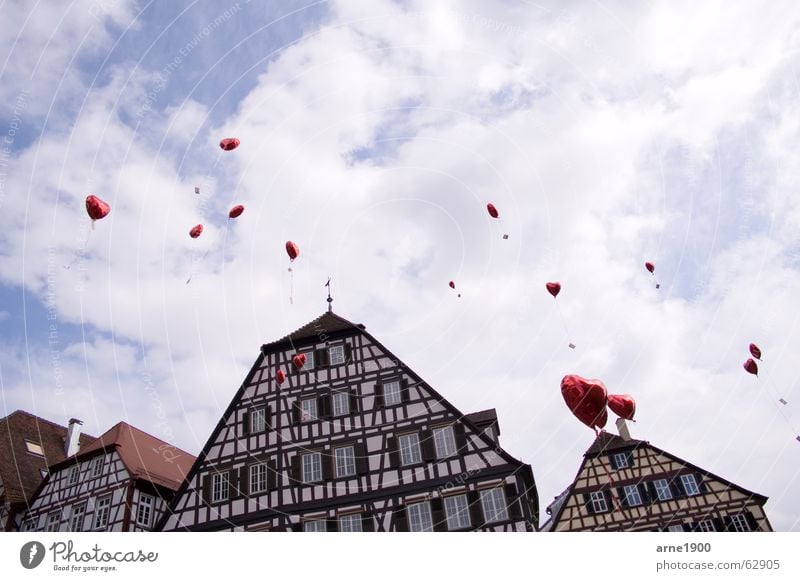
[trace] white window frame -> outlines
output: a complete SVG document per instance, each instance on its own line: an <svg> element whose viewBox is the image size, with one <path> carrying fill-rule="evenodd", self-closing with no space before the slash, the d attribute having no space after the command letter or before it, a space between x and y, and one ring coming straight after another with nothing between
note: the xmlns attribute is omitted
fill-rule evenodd
<svg viewBox="0 0 800 581"><path fill-rule="evenodd" d="M436 458L440 459L448 458L457 455L457 446L456 446L454 430L452 425L437 427L432 430L434 441Z"/></svg>
<svg viewBox="0 0 800 581"><path fill-rule="evenodd" d="M715 532L715 526L713 520L709 519L705 519L698 522L698 532Z"/></svg>
<svg viewBox="0 0 800 581"><path fill-rule="evenodd" d="M362 516L359 512L354 514L343 515L338 518L338 528L339 532L363 532L362 520Z"/></svg>
<svg viewBox="0 0 800 581"><path fill-rule="evenodd" d="M212 479L211 484L211 502L214 503L226 501L229 497L229 491L230 485L229 474L226 470L225 472L213 472L211 476Z"/></svg>
<svg viewBox="0 0 800 581"><path fill-rule="evenodd" d="M312 349L311 351L304 351L300 353L306 356L306 361L302 368L303 371L310 371L314 369L315 365L315 353Z"/></svg>
<svg viewBox="0 0 800 581"><path fill-rule="evenodd" d="M484 522L488 523L505 521L509 519L507 503L504 491L502 487L497 487L480 491L481 505L484 517Z"/></svg>
<svg viewBox="0 0 800 581"><path fill-rule="evenodd" d="M654 488L656 492L656 496L659 501L665 501L673 499L673 495L669 485L669 481L666 479L659 479L654 481Z"/></svg>
<svg viewBox="0 0 800 581"><path fill-rule="evenodd" d="M303 526L304 532L327 532L327 524L325 519L316 519L312 520L308 520L304 521Z"/></svg>
<svg viewBox="0 0 800 581"><path fill-rule="evenodd" d="M301 422L303 423L315 421L318 419L318 403L317 398L305 398L300 401L301 417Z"/></svg>
<svg viewBox="0 0 800 581"><path fill-rule="evenodd" d="M87 505L86 501L72 506L69 521L69 530L73 532L80 532L84 530ZM76 520L80 520L77 524L76 528Z"/></svg>
<svg viewBox="0 0 800 581"><path fill-rule="evenodd" d="M265 492L268 490L268 472L269 468L267 463L259 463L250 465L248 471L249 493L252 494L257 494Z"/></svg>
<svg viewBox="0 0 800 581"><path fill-rule="evenodd" d="M684 532L683 525L682 523L680 524L669 525L667 529L667 532Z"/></svg>
<svg viewBox="0 0 800 581"><path fill-rule="evenodd" d="M629 457L627 453L613 453L614 462L617 470L621 469L630 468L631 466Z"/></svg>
<svg viewBox="0 0 800 581"><path fill-rule="evenodd" d="M398 435L397 443L401 466L408 466L418 464L422 462L422 455L418 433L414 433Z"/></svg>
<svg viewBox="0 0 800 581"><path fill-rule="evenodd" d="M92 460L90 468L90 474L91 478L95 478L102 475L105 463L105 455L100 455Z"/></svg>
<svg viewBox="0 0 800 581"><path fill-rule="evenodd" d="M400 380L393 380L383 383L383 402L384 406L398 405L402 403L402 386ZM388 386L392 386L391 388L387 389Z"/></svg>
<svg viewBox="0 0 800 581"><path fill-rule="evenodd" d="M45 456L43 448L41 444L36 442L25 439L26 448L28 453L39 457L43 457Z"/></svg>
<svg viewBox="0 0 800 581"><path fill-rule="evenodd" d="M408 525L411 532L428 532L433 531L433 523L430 502L426 501L407 505L406 509L406 513Z"/></svg>
<svg viewBox="0 0 800 581"><path fill-rule="evenodd" d="M155 506L155 497L151 495L139 492L139 501L137 505L136 524L148 529L152 526Z"/></svg>
<svg viewBox="0 0 800 581"><path fill-rule="evenodd" d="M67 476L67 482L68 486L76 485L79 481L80 471L80 465L72 465L69 469Z"/></svg>
<svg viewBox="0 0 800 581"><path fill-rule="evenodd" d="M261 407L250 411L250 435L265 432L267 427L266 422L266 407Z"/></svg>
<svg viewBox="0 0 800 581"><path fill-rule="evenodd" d="M97 499L94 504L93 526L93 530L99 530L104 529L107 527L109 519L112 497L109 495Z"/></svg>
<svg viewBox="0 0 800 581"><path fill-rule="evenodd" d="M321 452L312 452L301 454L301 479L303 483L308 483L319 482L323 480L322 461L322 456Z"/></svg>
<svg viewBox="0 0 800 581"><path fill-rule="evenodd" d="M750 532L751 530L750 526L745 515L740 513L738 514L730 515L731 523L733 527L736 532Z"/></svg>
<svg viewBox="0 0 800 581"><path fill-rule="evenodd" d="M643 500L637 485L633 484L629 485L625 485L623 489L625 496L625 504L630 507L639 506L643 504Z"/></svg>
<svg viewBox="0 0 800 581"><path fill-rule="evenodd" d="M339 365L346 363L345 352L345 348L344 343L340 345L334 345L328 347L328 360L330 366ZM334 358L334 353L337 355Z"/></svg>
<svg viewBox="0 0 800 581"><path fill-rule="evenodd" d="M349 415L351 411L350 406L350 391L338 391L336 392L332 392L331 397L331 404L332 413L334 417Z"/></svg>
<svg viewBox="0 0 800 581"><path fill-rule="evenodd" d="M45 532L57 532L59 531L62 513L61 509L47 513L45 524Z"/></svg>
<svg viewBox="0 0 800 581"><path fill-rule="evenodd" d="M443 502L446 518L448 530L457 530L471 527L471 521L467 496L463 494L444 497Z"/></svg>
<svg viewBox="0 0 800 581"><path fill-rule="evenodd" d="M592 505L593 512L597 513L606 512L609 510L607 500L604 491L596 491L590 493L590 501Z"/></svg>
<svg viewBox="0 0 800 581"><path fill-rule="evenodd" d="M345 446L334 448L334 461L336 478L350 477L355 476L357 472L356 467L355 448L352 444L348 446Z"/></svg>
<svg viewBox="0 0 800 581"><path fill-rule="evenodd" d="M21 529L21 532L26 532L35 531L36 527L36 523L32 517L28 516L23 521Z"/></svg>
<svg viewBox="0 0 800 581"><path fill-rule="evenodd" d="M694 474L684 474L680 476L681 483L687 496L695 496L701 494L699 487ZM689 491L691 487L692 491Z"/></svg>

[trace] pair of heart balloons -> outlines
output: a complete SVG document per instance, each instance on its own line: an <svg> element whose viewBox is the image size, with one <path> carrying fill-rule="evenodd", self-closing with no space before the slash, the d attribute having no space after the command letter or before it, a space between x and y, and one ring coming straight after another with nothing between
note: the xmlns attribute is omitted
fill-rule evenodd
<svg viewBox="0 0 800 581"><path fill-rule="evenodd" d="M634 398L629 395L622 395L608 394L607 390L602 381L595 379L586 379L577 375L566 375L561 382L561 392L568 407L579 420L592 429L605 427L607 420L607 407L611 409L615 414L625 419L633 420L636 407Z"/></svg>

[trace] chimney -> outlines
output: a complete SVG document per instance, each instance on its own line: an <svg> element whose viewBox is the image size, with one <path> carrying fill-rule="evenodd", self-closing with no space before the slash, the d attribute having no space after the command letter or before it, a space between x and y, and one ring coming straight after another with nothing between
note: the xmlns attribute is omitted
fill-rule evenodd
<svg viewBox="0 0 800 581"><path fill-rule="evenodd" d="M70 457L79 452L79 443L82 421L71 417L69 421L68 431L65 443L65 453L66 457Z"/></svg>
<svg viewBox="0 0 800 581"><path fill-rule="evenodd" d="M618 418L616 421L616 425L618 430L619 436L625 441L630 441L631 437L625 418Z"/></svg>

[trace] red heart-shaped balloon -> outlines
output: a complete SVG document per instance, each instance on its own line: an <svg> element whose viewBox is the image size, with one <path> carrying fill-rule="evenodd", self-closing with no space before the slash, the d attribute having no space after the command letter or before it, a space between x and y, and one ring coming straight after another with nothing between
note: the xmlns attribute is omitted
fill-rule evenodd
<svg viewBox="0 0 800 581"><path fill-rule="evenodd" d="M749 350L752 356L757 359L761 361L762 353L760 349L756 344L752 343L749 346Z"/></svg>
<svg viewBox="0 0 800 581"><path fill-rule="evenodd" d="M243 212L245 208L244 207L243 205L237 205L233 207L232 207L229 212L229 218L232 219L239 217Z"/></svg>
<svg viewBox="0 0 800 581"><path fill-rule="evenodd" d="M88 195L85 201L87 212L92 220L98 220L107 216L111 209L108 204L96 196L92 195Z"/></svg>
<svg viewBox="0 0 800 581"><path fill-rule="evenodd" d="M633 420L636 409L636 404L634 398L631 396L626 394L620 395L610 394L608 397L608 406L611 410L613 412L620 417L629 420Z"/></svg>
<svg viewBox="0 0 800 581"><path fill-rule="evenodd" d="M276 373L275 377L278 384L279 385L280 385L285 381L286 377L286 376L285 372L281 369L279 369Z"/></svg>
<svg viewBox="0 0 800 581"><path fill-rule="evenodd" d="M292 360L293 362L294 367L298 370L299 370L305 365L306 361L306 355L304 354L299 354L294 356Z"/></svg>
<svg viewBox="0 0 800 581"><path fill-rule="evenodd" d="M561 386L562 395L568 407L579 420L591 428L598 427L603 429L607 420L606 406L607 402L607 390L602 381L585 379L577 375L567 375L562 379Z"/></svg>
<svg viewBox="0 0 800 581"><path fill-rule="evenodd" d="M199 224L195 226L190 230L189 234L191 238L196 238L200 236L202 234L203 230L203 224Z"/></svg>
<svg viewBox="0 0 800 581"><path fill-rule="evenodd" d="M561 286L559 282L549 282L545 284L547 290L555 299L561 290Z"/></svg>

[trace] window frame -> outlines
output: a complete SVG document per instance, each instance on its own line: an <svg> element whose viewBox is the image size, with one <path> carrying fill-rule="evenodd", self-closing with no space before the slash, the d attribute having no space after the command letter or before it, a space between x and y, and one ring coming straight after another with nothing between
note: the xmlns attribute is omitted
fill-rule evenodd
<svg viewBox="0 0 800 581"><path fill-rule="evenodd" d="M458 494L443 497L443 506L448 530L460 530L473 527L472 525L468 499L466 494ZM455 514L451 515L451 504L457 503L459 499L463 499L463 509L454 506ZM463 524L462 519L466 519L466 524ZM451 519L457 521L451 524Z"/></svg>
<svg viewBox="0 0 800 581"><path fill-rule="evenodd" d="M327 523L326 518L321 518L311 519L303 521L303 532L327 532ZM319 525L321 525L321 530L308 530L309 525L313 525L315 529L319 528Z"/></svg>
<svg viewBox="0 0 800 581"><path fill-rule="evenodd" d="M323 481L322 457L322 453L318 451L312 452L301 453L301 482L304 484L318 483ZM308 479L306 471L306 458L316 458L316 466L311 467L312 472L309 476L313 477L318 473L319 474L318 478Z"/></svg>
<svg viewBox="0 0 800 581"><path fill-rule="evenodd" d="M672 491L670 487L668 479L658 479L653 482L653 487L656 493L656 499L659 501L666 501L673 500L673 496ZM662 491L666 493L666 498L662 498ZM659 483L663 483L663 487L659 487Z"/></svg>
<svg viewBox="0 0 800 581"><path fill-rule="evenodd" d="M249 494L261 494L268 491L268 483L269 467L267 462L259 462L248 466L248 484ZM257 489L253 486L257 482L263 485ZM256 471L263 473L258 475ZM253 476L259 476L257 478Z"/></svg>
<svg viewBox="0 0 800 581"><path fill-rule="evenodd" d="M44 532L59 532L61 521L62 513L62 509L57 509L48 513L45 522L45 527ZM55 522L52 522L54 517L55 517Z"/></svg>
<svg viewBox="0 0 800 581"><path fill-rule="evenodd" d="M351 411L350 402L351 395L349 391L333 391L331 394L331 412L333 417L341 417L350 415ZM337 400L341 406L343 401L344 411L340 410L337 411Z"/></svg>
<svg viewBox="0 0 800 581"><path fill-rule="evenodd" d="M136 524L144 528L151 528L153 525L153 518L155 510L155 496L140 492L139 495L139 502L137 503ZM146 521L140 520L144 508L146 512Z"/></svg>
<svg viewBox="0 0 800 581"><path fill-rule="evenodd" d="M696 478L695 474L692 473L688 474L684 474L680 475L680 479L681 485L683 489L687 496L697 496L701 494L700 488ZM686 482L690 482L694 488L695 492L690 492Z"/></svg>
<svg viewBox="0 0 800 581"><path fill-rule="evenodd" d="M642 496L637 484L631 484L623 486L623 491L625 495L625 506L629 507L633 507L640 506L644 504ZM632 502L632 498L634 498L638 501Z"/></svg>
<svg viewBox="0 0 800 581"><path fill-rule="evenodd" d="M32 532L36 530L36 521L32 517L28 516L23 520L22 525L19 532Z"/></svg>
<svg viewBox="0 0 800 581"><path fill-rule="evenodd" d="M612 464L616 470L626 469L632 467L629 456L627 452L620 452L612 454Z"/></svg>
<svg viewBox="0 0 800 581"><path fill-rule="evenodd" d="M362 516L361 513L353 513L349 514L341 515L338 518L338 532L363 532ZM346 525L345 523L350 523Z"/></svg>
<svg viewBox="0 0 800 581"><path fill-rule="evenodd" d="M219 471L211 473L210 500L212 504L223 502L229 500L230 490L230 476L228 471Z"/></svg>
<svg viewBox="0 0 800 581"><path fill-rule="evenodd" d="M91 478L96 478L102 476L105 465L105 453L92 459L90 466L89 474Z"/></svg>
<svg viewBox="0 0 800 581"><path fill-rule="evenodd" d="M665 532L684 532L683 524L681 523L677 523L679 524L673 524L668 526Z"/></svg>
<svg viewBox="0 0 800 581"><path fill-rule="evenodd" d="M315 366L315 351L313 350L301 351L297 354L302 354L306 356L306 361L300 371L310 371L314 370Z"/></svg>
<svg viewBox="0 0 800 581"><path fill-rule="evenodd" d="M408 525L409 532L432 532L434 529L433 519L430 501L422 501L420 502L416 502L406 505L406 514ZM421 525L428 525L428 528L415 528L414 513L424 508L424 513L417 513ZM423 522L427 517L427 523Z"/></svg>
<svg viewBox="0 0 800 581"><path fill-rule="evenodd" d="M70 467L67 474L67 485L72 486L78 484L80 479L80 466L81 465L77 464Z"/></svg>
<svg viewBox="0 0 800 581"><path fill-rule="evenodd" d="M458 447L456 443L455 434L453 424L447 424L449 425L435 427L431 430L434 443L435 456L437 460L445 459L453 457L458 454ZM440 454L440 442L436 435L446 431L449 433L449 441L445 441L445 450ZM452 448L452 452L448 454L447 451L448 444Z"/></svg>
<svg viewBox="0 0 800 581"><path fill-rule="evenodd" d="M263 406L250 410L249 425L249 435L267 432L267 408L264 406ZM261 423L260 427L256 425L257 421Z"/></svg>
<svg viewBox="0 0 800 581"><path fill-rule="evenodd" d="M85 520L87 508L87 502L85 501L72 505L68 523L70 532L82 532L85 527ZM75 525L76 516L79 516L80 520L79 526L77 529Z"/></svg>
<svg viewBox="0 0 800 581"><path fill-rule="evenodd" d="M304 398L300 400L300 423L308 423L316 421L319 419L319 409L317 397L311 397L309 398ZM313 414L304 408L306 404L313 404Z"/></svg>
<svg viewBox="0 0 800 581"><path fill-rule="evenodd" d="M333 456L334 472L335 478L351 478L357 476L358 473L356 461L356 456L355 445L349 444L350 445L338 446L333 449ZM351 451L349 457L345 456L343 460L346 464L347 467L352 467L352 471L349 473L340 474L339 471L340 466L338 452L350 449Z"/></svg>
<svg viewBox="0 0 800 581"><path fill-rule="evenodd" d="M336 366L346 364L346 359L345 346L343 343L336 345L331 345L327 347L328 362L329 366ZM336 350L341 350L341 361L334 361L333 352L336 348Z"/></svg>
<svg viewBox="0 0 800 581"><path fill-rule="evenodd" d="M735 532L752 532L752 530L746 516L742 513L739 513L730 515L730 519L731 525Z"/></svg>
<svg viewBox="0 0 800 581"><path fill-rule="evenodd" d="M597 513L608 512L609 507L605 493L602 491L595 491L589 493L591 505L592 505L592 512ZM599 503L602 503L602 508L599 508Z"/></svg>
<svg viewBox="0 0 800 581"><path fill-rule="evenodd" d="M96 531L105 529L108 525L110 514L112 495L107 495L102 497L97 498L94 504L93 509L92 530ZM102 522L97 522L102 517Z"/></svg>
<svg viewBox="0 0 800 581"><path fill-rule="evenodd" d="M382 393L383 405L384 407L398 405L402 404L402 383L400 379L392 379L382 383ZM396 384L397 388L396 393L392 392L392 399L396 399L396 401L389 401L387 397L387 385L391 384Z"/></svg>
<svg viewBox="0 0 800 581"><path fill-rule="evenodd" d="M27 453L39 457L45 457L45 455L42 444L37 442L26 439L24 440L26 447Z"/></svg>
<svg viewBox="0 0 800 581"><path fill-rule="evenodd" d="M480 491L481 508L483 513L484 521L487 524L499 522L503 522L509 520L508 503L503 486L498 486L490 488L484 489ZM503 502L499 504L502 508L501 510L497 510L494 516L502 514L504 518L488 518L487 511L487 504L486 499L495 496L492 500L492 508L494 511L497 507L495 505L497 500L496 496L498 493Z"/></svg>
<svg viewBox="0 0 800 581"><path fill-rule="evenodd" d="M400 467L414 466L423 462L423 458L420 440L418 432L411 432L409 433L401 434L397 436L398 456ZM413 438L415 439L415 448L407 447L402 444L404 438ZM410 450L411 457L409 462L405 462L404 450Z"/></svg>
<svg viewBox="0 0 800 581"><path fill-rule="evenodd" d="M705 519L698 522L697 527L698 532L716 532L716 528L713 519Z"/></svg>

